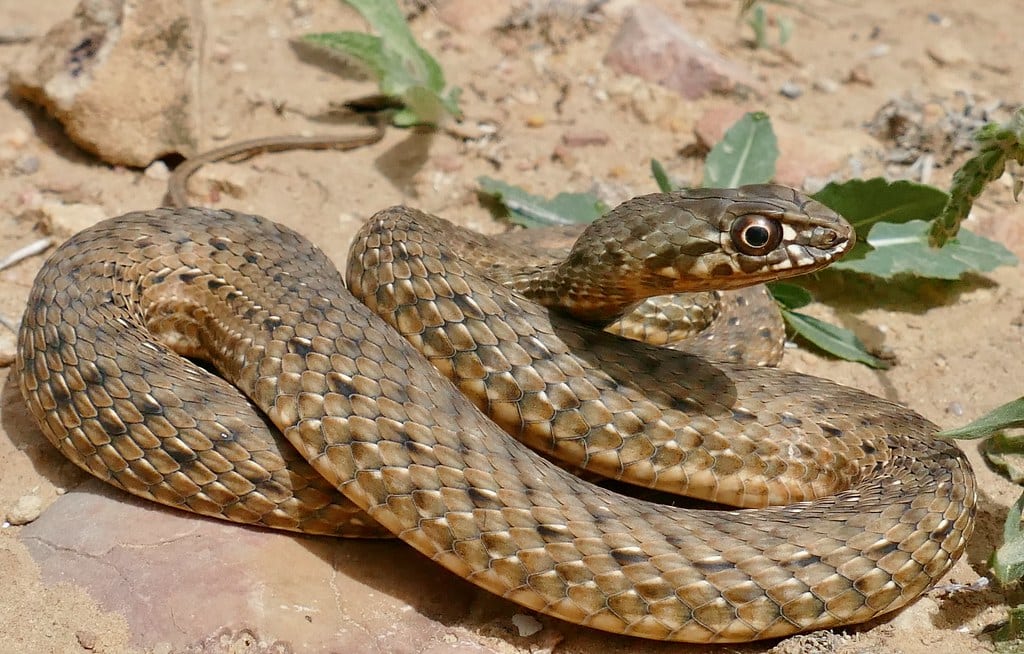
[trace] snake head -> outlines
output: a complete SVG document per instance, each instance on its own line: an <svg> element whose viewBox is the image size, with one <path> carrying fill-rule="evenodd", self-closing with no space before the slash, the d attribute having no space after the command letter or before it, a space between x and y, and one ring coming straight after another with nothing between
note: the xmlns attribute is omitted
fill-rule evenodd
<svg viewBox="0 0 1024 654"><path fill-rule="evenodd" d="M802 274L820 269L844 255L855 243L855 231L842 217L824 205L788 187L776 185L754 185L731 189L695 189L642 196L628 200L586 228L555 275L558 286L567 289L561 307L578 318L592 320L624 310L647 297L685 292L733 289Z"/></svg>
<svg viewBox="0 0 1024 654"><path fill-rule="evenodd" d="M841 216L822 204L788 187L773 185L752 185L733 189L698 189L643 196L627 201L589 227L570 254L568 261L578 260L583 249L590 253L581 258L598 259L587 264L617 269L623 281L634 276L640 284L662 293L735 288L818 270L844 255L855 243L855 231Z"/></svg>

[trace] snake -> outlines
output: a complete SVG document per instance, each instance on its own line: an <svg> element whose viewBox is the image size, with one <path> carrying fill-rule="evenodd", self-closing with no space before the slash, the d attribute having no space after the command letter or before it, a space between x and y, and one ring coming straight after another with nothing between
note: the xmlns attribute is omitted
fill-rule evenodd
<svg viewBox="0 0 1024 654"><path fill-rule="evenodd" d="M16 363L21 393L45 437L80 467L128 492L182 509L253 525L318 534L397 537L456 576L529 609L591 628L650 639L704 643L750 641L857 623L894 611L930 589L963 553L974 526L977 487L968 460L955 444L935 436L937 426L904 406L817 377L644 343L606 330L614 320L657 294L725 291L821 268L853 246L853 228L830 209L790 188L759 184L730 190L694 189L632 198L592 223L564 256L460 229L441 218L402 205L379 211L355 235L344 279L320 250L297 233L266 218L229 210L164 208L110 218L71 237L45 262L34 283L20 330ZM577 478L563 467L574 466L640 487L685 494L717 505L693 507L647 501Z"/></svg>

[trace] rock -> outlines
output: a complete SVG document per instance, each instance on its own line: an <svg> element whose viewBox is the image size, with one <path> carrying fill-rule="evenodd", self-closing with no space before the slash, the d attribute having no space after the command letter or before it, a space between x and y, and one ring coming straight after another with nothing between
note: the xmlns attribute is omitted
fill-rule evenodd
<svg viewBox="0 0 1024 654"><path fill-rule="evenodd" d="M748 72L709 48L706 44L695 37L658 8L644 4L637 4L631 8L604 59L605 64L618 71L633 74L666 87L689 99L697 99L712 92L727 93L741 86L757 91L758 84Z"/></svg>
<svg viewBox="0 0 1024 654"><path fill-rule="evenodd" d="M512 616L511 621L517 630L519 637L528 637L540 632L543 626L534 616L518 613Z"/></svg>
<svg viewBox="0 0 1024 654"><path fill-rule="evenodd" d="M610 139L609 135L606 131L596 128L572 128L565 131L562 136L562 143L568 147L580 147L606 145Z"/></svg>
<svg viewBox="0 0 1024 654"><path fill-rule="evenodd" d="M475 0L444 0L437 4L436 11L437 17L443 22L458 32L472 34L481 34L497 27L502 24L509 10L509 4L502 2Z"/></svg>
<svg viewBox="0 0 1024 654"><path fill-rule="evenodd" d="M927 55L936 63L941 66L951 66L971 63L974 59L961 42L954 39L945 38L939 43L930 45L926 50Z"/></svg>
<svg viewBox="0 0 1024 654"><path fill-rule="evenodd" d="M198 197L207 198L214 201L224 195L240 200L248 196L249 192L253 185L254 172L250 167L236 165L226 162L216 162L204 166L189 178L189 191Z"/></svg>
<svg viewBox="0 0 1024 654"><path fill-rule="evenodd" d="M82 629L75 632L76 639L83 649L90 650L95 649L97 638L95 633L91 631Z"/></svg>
<svg viewBox="0 0 1024 654"><path fill-rule="evenodd" d="M512 616L523 609L468 584L399 541L350 540L312 537L255 529L175 511L134 499L93 479L57 499L37 521L21 529L18 535L36 561L43 585L72 584L83 588L101 605L123 617L134 640L133 649L151 651L342 652L461 652L465 654L495 654L482 632L506 629ZM460 645L442 647L453 634ZM289 643L291 650L273 649L275 643ZM222 648L250 642L254 648Z"/></svg>
<svg viewBox="0 0 1024 654"><path fill-rule="evenodd" d="M147 178L159 181L167 181L170 176L170 172L165 162L161 160L157 160L152 163L145 169L144 174Z"/></svg>
<svg viewBox="0 0 1024 654"><path fill-rule="evenodd" d="M43 218L48 224L50 229L57 232L70 235L92 226L109 216L107 211L102 207L97 205L80 203L66 204L56 201L45 201L40 208Z"/></svg>
<svg viewBox="0 0 1024 654"><path fill-rule="evenodd" d="M71 18L56 25L15 63L9 75L12 92L40 105L62 123L71 141L109 163L141 167L170 153L195 154L197 138L197 60L201 27L190 10L192 2L175 3L158 0L82 0Z"/></svg>
<svg viewBox="0 0 1024 654"><path fill-rule="evenodd" d="M14 526L26 525L38 519L42 512L43 507L43 503L40 497L33 495L26 495L19 498L14 505L8 510L6 518L7 522Z"/></svg>
<svg viewBox="0 0 1024 654"><path fill-rule="evenodd" d="M802 87L798 84L794 82L786 82L779 89L780 94L786 98L793 99L799 98L803 93Z"/></svg>

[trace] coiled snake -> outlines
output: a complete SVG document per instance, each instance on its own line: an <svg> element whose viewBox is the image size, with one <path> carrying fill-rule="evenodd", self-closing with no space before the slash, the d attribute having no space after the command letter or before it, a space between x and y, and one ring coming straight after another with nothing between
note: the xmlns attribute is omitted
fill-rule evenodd
<svg viewBox="0 0 1024 654"><path fill-rule="evenodd" d="M972 531L976 489L970 465L954 445L932 437L936 426L902 406L813 377L698 357L607 334L596 300L626 310L651 293L730 288L822 267L853 243L849 226L829 210L787 188L762 186L726 191L705 190L635 198L591 226L562 263L551 263L541 250L510 246L522 273L499 267L493 241L402 206L380 212L361 230L351 251L347 279L357 302L322 253L297 234L263 218L226 211L162 209L113 218L74 236L48 260L35 282L19 336L20 388L44 434L75 463L112 484L165 504L242 522L319 533L394 534L452 572L519 604L578 624L647 638L699 642L744 641L857 622L901 607L931 586L960 556ZM552 458L633 483L749 509L682 509L633 499L582 481L510 438L509 433ZM229 383L178 354L210 362ZM557 295L564 309L548 310L524 294L549 302Z"/></svg>

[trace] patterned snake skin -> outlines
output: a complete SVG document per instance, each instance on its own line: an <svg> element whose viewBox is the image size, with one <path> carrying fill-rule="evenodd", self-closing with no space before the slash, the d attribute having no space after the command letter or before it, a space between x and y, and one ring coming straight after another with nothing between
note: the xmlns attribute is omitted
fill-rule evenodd
<svg viewBox="0 0 1024 654"><path fill-rule="evenodd" d="M380 212L364 226L353 245L347 274L351 293L320 251L293 232L260 217L225 211L165 209L116 217L75 235L49 259L36 280L20 332L18 362L21 391L44 434L71 460L107 482L165 504L245 523L312 532L396 536L461 577L524 606L585 626L648 638L697 642L741 642L862 621L903 606L933 585L961 555L974 526L975 484L969 464L954 444L932 438L937 427L904 407L821 379L666 350L604 332L603 304L627 310L652 293L730 288L820 268L852 245L851 228L829 210L787 188L762 186L726 191L703 190L635 198L593 225L562 263L509 245L523 272L506 272L495 260L469 265L460 247L494 260L494 242L412 209L397 207ZM645 502L581 481L508 435L557 460L629 482L747 509L692 509ZM223 378L178 355L207 360ZM564 307L550 311L525 295Z"/></svg>

